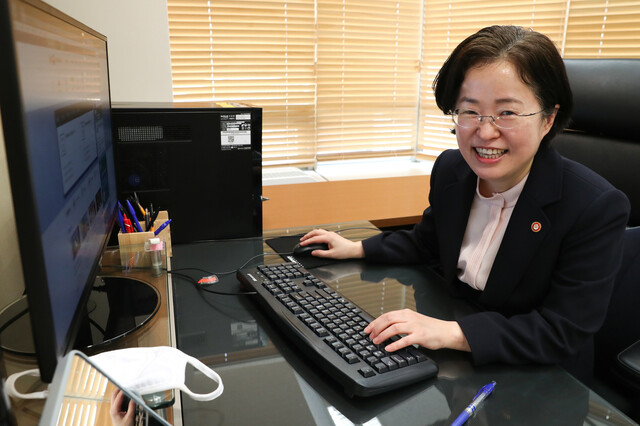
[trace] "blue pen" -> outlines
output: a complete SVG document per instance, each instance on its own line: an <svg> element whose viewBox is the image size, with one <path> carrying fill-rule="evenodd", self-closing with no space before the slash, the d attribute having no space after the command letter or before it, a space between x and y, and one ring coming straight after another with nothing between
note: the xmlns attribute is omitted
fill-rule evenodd
<svg viewBox="0 0 640 426"><path fill-rule="evenodd" d="M134 210L133 207L128 199L126 201L127 207L130 213L138 231L141 232L143 232L136 215Z"/></svg>
<svg viewBox="0 0 640 426"><path fill-rule="evenodd" d="M156 236L170 224L171 220L172 219L170 219L166 221L161 225L154 231L154 236Z"/></svg>
<svg viewBox="0 0 640 426"><path fill-rule="evenodd" d="M124 218L122 212L122 207L119 201L118 202L118 222L121 229L121 231L123 234L127 232L126 231L124 223Z"/></svg>
<svg viewBox="0 0 640 426"><path fill-rule="evenodd" d="M474 414L478 407L485 399L489 397L495 388L496 382L492 380L492 382L482 387L473 399L473 400L465 409L454 421L451 426L461 426Z"/></svg>

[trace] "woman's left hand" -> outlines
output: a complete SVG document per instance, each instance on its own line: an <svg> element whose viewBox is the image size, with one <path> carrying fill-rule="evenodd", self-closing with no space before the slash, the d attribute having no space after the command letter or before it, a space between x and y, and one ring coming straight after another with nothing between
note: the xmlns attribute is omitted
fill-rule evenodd
<svg viewBox="0 0 640 426"><path fill-rule="evenodd" d="M301 245L305 245L313 243L324 243L328 245L329 250L319 250L314 252L317 257L340 259L361 258L365 257L361 241L351 241L334 232L330 232L322 229L316 229L300 237Z"/></svg>
<svg viewBox="0 0 640 426"><path fill-rule="evenodd" d="M471 351L468 343L458 323L454 321L446 321L423 315L409 309L389 312L382 315L370 323L364 330L372 340L374 344L380 344L395 335L404 335L400 339L386 346L385 350L392 352L407 346L417 344L431 350L446 348L467 351Z"/></svg>

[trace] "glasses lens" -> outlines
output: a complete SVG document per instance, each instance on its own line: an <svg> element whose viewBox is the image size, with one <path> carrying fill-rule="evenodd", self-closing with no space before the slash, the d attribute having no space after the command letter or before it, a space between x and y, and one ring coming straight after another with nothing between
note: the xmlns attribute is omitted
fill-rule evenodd
<svg viewBox="0 0 640 426"><path fill-rule="evenodd" d="M537 114L526 114L526 115L512 114L492 116L482 116L474 112L465 112L467 111L460 112L456 111L452 113L452 120L457 125L464 128L473 128L479 126L482 121L491 120L495 126L504 129L513 129L519 125L519 120L521 123L523 117L528 117Z"/></svg>
<svg viewBox="0 0 640 426"><path fill-rule="evenodd" d="M453 122L457 125L464 128L471 128L477 126L479 123L477 114L473 113L464 112L460 113L456 110L452 115Z"/></svg>
<svg viewBox="0 0 640 426"><path fill-rule="evenodd" d="M517 126L519 116L514 114L507 115L499 116L494 118L494 124L498 127L504 129L511 129Z"/></svg>

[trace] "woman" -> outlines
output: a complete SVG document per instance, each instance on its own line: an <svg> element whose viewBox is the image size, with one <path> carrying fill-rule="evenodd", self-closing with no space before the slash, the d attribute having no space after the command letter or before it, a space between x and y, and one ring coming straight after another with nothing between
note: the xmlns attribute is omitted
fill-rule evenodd
<svg viewBox="0 0 640 426"><path fill-rule="evenodd" d="M385 348L390 352L414 343L430 349L448 348L471 352L474 363L559 363L588 384L592 370L593 336L604 320L620 256L623 235L630 208L627 197L589 169L560 156L548 143L569 122L572 106L572 96L562 59L553 43L543 34L511 26L495 26L483 29L463 41L445 62L434 82L435 101L444 113L452 115L459 149L443 152L433 166L429 202L421 221L410 231L386 232L361 242L353 242L323 230L314 230L301 238L301 245L324 242L330 249L313 251L317 257L342 258L364 258L368 261L396 263L437 263L453 296L474 299L485 310L454 321L444 321L407 310L386 313L370 323L366 331L377 345L395 334L405 336Z"/></svg>

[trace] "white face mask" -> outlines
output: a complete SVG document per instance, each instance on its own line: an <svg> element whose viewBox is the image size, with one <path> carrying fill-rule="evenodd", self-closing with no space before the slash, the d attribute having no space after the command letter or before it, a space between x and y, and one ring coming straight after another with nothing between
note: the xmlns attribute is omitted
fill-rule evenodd
<svg viewBox="0 0 640 426"><path fill-rule="evenodd" d="M172 347L160 346L161 347L132 348L109 351L90 357L91 361L101 370L123 388L145 395L172 389L178 389L190 396L193 400L202 401L213 400L222 394L224 388L220 376L200 361ZM213 392L206 394L195 394L185 385L185 374L187 363L191 365L218 384L217 388Z"/></svg>

